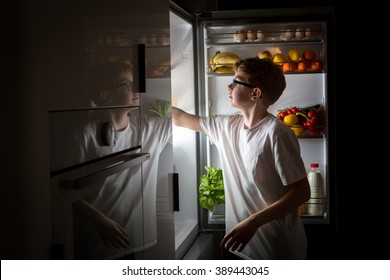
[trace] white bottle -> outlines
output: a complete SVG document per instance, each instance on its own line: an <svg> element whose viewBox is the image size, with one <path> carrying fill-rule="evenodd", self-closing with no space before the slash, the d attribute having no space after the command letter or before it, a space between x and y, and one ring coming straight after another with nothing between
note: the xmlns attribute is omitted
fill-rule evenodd
<svg viewBox="0 0 390 280"><path fill-rule="evenodd" d="M322 176L319 169L319 164L317 163L311 163L310 166L311 168L308 173L308 180L310 185L311 193L311 197L308 202L308 206L307 209L308 215L322 215L324 214L325 196L325 192L323 180Z"/></svg>

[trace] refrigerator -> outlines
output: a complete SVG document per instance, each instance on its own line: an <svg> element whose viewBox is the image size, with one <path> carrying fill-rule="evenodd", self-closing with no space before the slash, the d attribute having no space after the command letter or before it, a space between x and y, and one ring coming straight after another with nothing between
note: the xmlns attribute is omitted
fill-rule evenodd
<svg viewBox="0 0 390 280"><path fill-rule="evenodd" d="M190 55L181 49L189 39L189 35L180 37L171 33L171 45L172 59L178 56L179 60L172 61L172 104L191 113L208 116L238 113L228 105L228 92L227 87L232 81L234 74L228 63L213 61L218 53L230 53L240 58L260 56L267 51L271 54L270 59L279 64L285 75L287 86L280 99L269 108L269 112L276 116L295 107L304 110L314 110L321 115L321 120L312 127L305 126L297 135L304 163L308 173L312 163L318 163L323 182L323 193L321 197L313 195L299 210L309 237L318 232L324 233L333 231L337 225L336 196L337 191L336 180L335 126L334 11L332 7L292 8L190 12L171 2L171 27L171 31L184 26L192 30L193 51ZM204 209L198 205L199 223L199 234L184 258L230 258L217 246L224 235L224 211ZM193 183L199 188L201 176L206 173L205 167L220 168L218 149L202 134L195 135L196 139L190 138L191 132L186 132L174 127L174 151L183 150L196 144L196 154L192 157L183 158L180 165L185 165L187 160L192 163L194 157L198 180ZM192 83L185 89L175 90L175 83L184 83L182 70L177 77L174 72L183 63L187 65L189 56L194 62L195 79L194 92L190 89ZM188 182L186 175L179 172L180 181ZM191 81L190 72L185 80ZM283 57L280 62L277 57Z"/></svg>

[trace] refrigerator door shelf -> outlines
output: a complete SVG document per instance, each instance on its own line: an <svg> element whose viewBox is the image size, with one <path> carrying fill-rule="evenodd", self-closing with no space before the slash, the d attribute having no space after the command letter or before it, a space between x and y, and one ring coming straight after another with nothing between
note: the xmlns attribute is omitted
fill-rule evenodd
<svg viewBox="0 0 390 280"><path fill-rule="evenodd" d="M208 222L210 224L225 224L225 204L217 204L216 206L215 204L213 211L209 211Z"/></svg>

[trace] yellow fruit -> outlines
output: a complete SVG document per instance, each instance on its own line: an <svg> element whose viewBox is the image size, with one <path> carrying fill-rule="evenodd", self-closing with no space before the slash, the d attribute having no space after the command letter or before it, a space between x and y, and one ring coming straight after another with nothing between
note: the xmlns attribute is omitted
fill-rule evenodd
<svg viewBox="0 0 390 280"><path fill-rule="evenodd" d="M229 52L223 52L217 51L210 61L210 65L212 69L212 71L214 71L219 67L233 67L233 64L237 61L241 59L240 57L233 53Z"/></svg>
<svg viewBox="0 0 390 280"><path fill-rule="evenodd" d="M234 74L234 70L233 67L224 66L220 66L220 67L215 68L214 72L220 74Z"/></svg>
<svg viewBox="0 0 390 280"><path fill-rule="evenodd" d="M288 126L292 126L297 124L298 122L298 118L296 114L290 114L288 115L283 118L283 122Z"/></svg>
<svg viewBox="0 0 390 280"><path fill-rule="evenodd" d="M271 61L272 57L272 53L268 50L264 50L259 52L258 53L258 57L261 59L270 59Z"/></svg>
<svg viewBox="0 0 390 280"><path fill-rule="evenodd" d="M240 60L240 57L230 52L223 52L217 51L214 56L210 59L210 65L211 71L216 73L223 74L230 74L234 73L233 65L236 61Z"/></svg>
<svg viewBox="0 0 390 280"><path fill-rule="evenodd" d="M280 65L284 64L286 61L285 57L282 53L278 53L274 55L272 60L275 64Z"/></svg>
<svg viewBox="0 0 390 280"><path fill-rule="evenodd" d="M291 128L294 132L297 137L302 136L304 133L304 128L300 125L293 125Z"/></svg>
<svg viewBox="0 0 390 280"><path fill-rule="evenodd" d="M302 55L300 51L298 50L291 49L293 50L289 50L288 55L288 59L293 62L298 62L302 59Z"/></svg>

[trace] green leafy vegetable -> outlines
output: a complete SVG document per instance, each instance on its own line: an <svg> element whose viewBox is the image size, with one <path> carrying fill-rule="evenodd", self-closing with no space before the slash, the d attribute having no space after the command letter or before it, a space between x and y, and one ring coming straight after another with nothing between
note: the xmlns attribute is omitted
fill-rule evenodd
<svg viewBox="0 0 390 280"><path fill-rule="evenodd" d="M222 171L221 169L208 166L205 166L207 173L201 176L199 188L198 192L200 205L201 207L212 211L215 204L220 204L225 202L225 198L223 178Z"/></svg>
<svg viewBox="0 0 390 280"><path fill-rule="evenodd" d="M153 112L162 117L167 118L169 113L170 107L170 103L169 101L165 101L157 100L155 104L149 104L153 107L149 111Z"/></svg>

